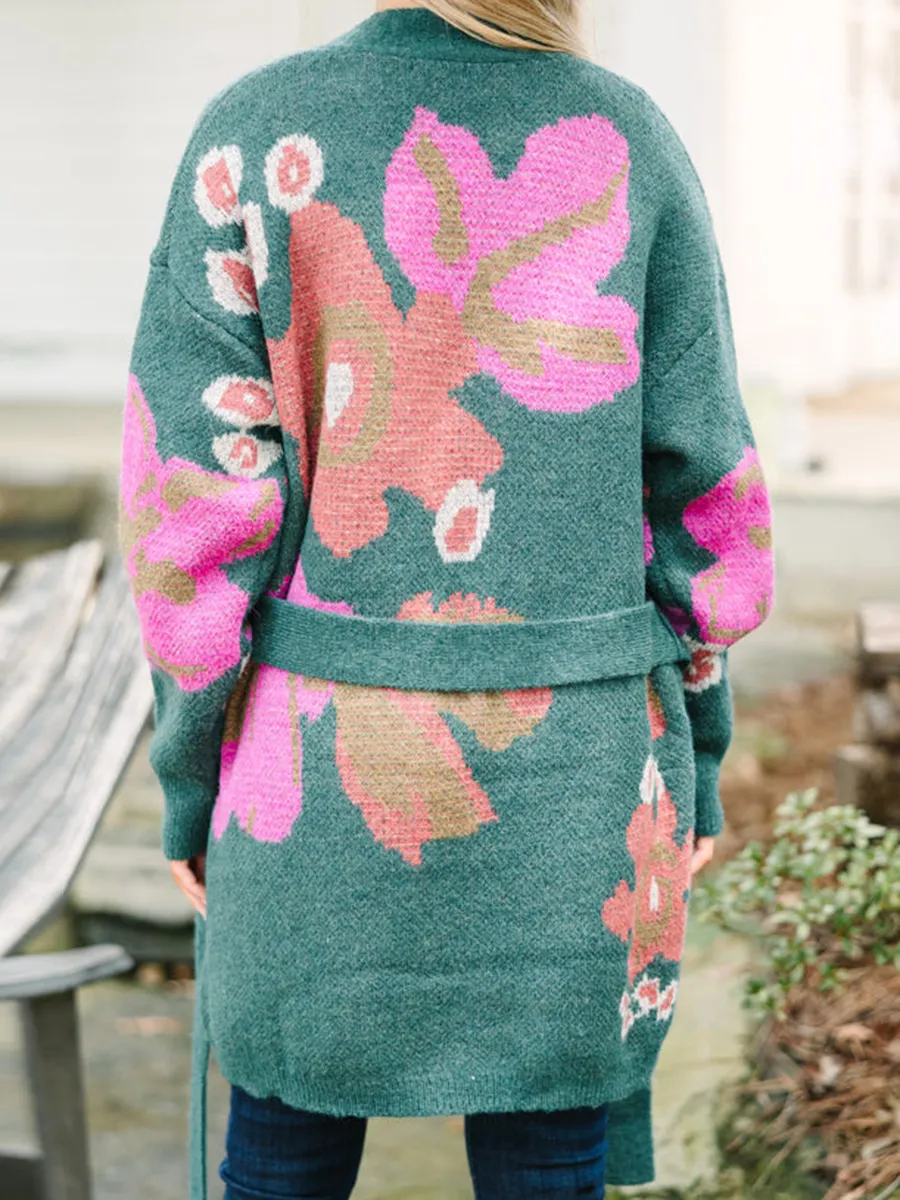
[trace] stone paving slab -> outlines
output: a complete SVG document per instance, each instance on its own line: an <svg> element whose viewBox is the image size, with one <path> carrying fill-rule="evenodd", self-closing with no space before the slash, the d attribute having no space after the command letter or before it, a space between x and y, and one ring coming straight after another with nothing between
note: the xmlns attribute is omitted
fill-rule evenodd
<svg viewBox="0 0 900 1200"><path fill-rule="evenodd" d="M176 1200L187 1195L185 1133L190 1063L191 985L145 986L119 980L82 991L80 998L97 1200ZM658 1145L658 1189L680 1189L697 1179L714 1179L717 1168L714 1133L719 1085L740 1075L745 1018L739 1003L740 979L748 957L745 943L693 923L689 936L685 975L671 1034L666 1041L657 1076L655 1115ZM371 1123L356 1200L471 1200L460 1118L439 1118L424 1120L376 1120ZM0 1005L0 1146L23 1145L31 1141L13 1005ZM214 1069L210 1081L210 1154L213 1171L223 1146L227 1107L227 1084ZM221 1198L221 1185L214 1179L210 1200Z"/></svg>

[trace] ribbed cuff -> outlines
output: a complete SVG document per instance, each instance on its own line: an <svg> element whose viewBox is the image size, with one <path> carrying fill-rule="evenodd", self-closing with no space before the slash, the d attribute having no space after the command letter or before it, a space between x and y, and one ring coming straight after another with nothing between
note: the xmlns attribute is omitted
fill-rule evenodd
<svg viewBox="0 0 900 1200"><path fill-rule="evenodd" d="M183 861L206 852L209 833L212 805L207 798L198 795L199 789L195 783L173 792L171 786L165 786L165 811L162 826L162 849L166 858L173 861Z"/></svg>
<svg viewBox="0 0 900 1200"><path fill-rule="evenodd" d="M724 814L719 794L720 759L710 754L698 753L695 757L696 783L695 802L695 837L716 837L721 833L724 822Z"/></svg>

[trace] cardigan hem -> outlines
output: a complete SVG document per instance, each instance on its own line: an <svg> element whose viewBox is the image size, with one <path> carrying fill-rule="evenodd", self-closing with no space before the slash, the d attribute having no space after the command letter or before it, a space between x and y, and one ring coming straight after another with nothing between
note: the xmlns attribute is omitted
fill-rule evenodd
<svg viewBox="0 0 900 1200"><path fill-rule="evenodd" d="M316 1087L294 1077L276 1078L267 1085L238 1071L232 1071L217 1058L219 1068L228 1083L241 1089L257 1099L276 1097L289 1107L336 1117L424 1117L536 1111L558 1111L581 1107L614 1106L650 1089L650 1075L619 1087L604 1087L599 1081L556 1087L537 1102L523 1098L518 1101L511 1099L515 1092L512 1077L496 1072L463 1081L447 1076L422 1076L407 1080L403 1088L397 1087L395 1081L388 1087L377 1082L361 1083L354 1092L343 1092L340 1100ZM643 1170L639 1163L652 1163L652 1141L647 1127L642 1138L639 1134L629 1154L636 1167L625 1172L620 1169L608 1175L608 1183L620 1186L650 1184L655 1179L652 1165ZM629 1137L635 1137L635 1123L629 1120Z"/></svg>

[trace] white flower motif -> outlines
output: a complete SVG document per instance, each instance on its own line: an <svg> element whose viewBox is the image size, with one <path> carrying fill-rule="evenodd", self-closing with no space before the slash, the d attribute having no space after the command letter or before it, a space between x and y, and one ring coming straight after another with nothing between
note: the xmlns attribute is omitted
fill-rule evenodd
<svg viewBox="0 0 900 1200"><path fill-rule="evenodd" d="M237 432L223 435L214 439L213 452L218 462L229 474L249 479L256 479L282 457L282 447L274 442L257 438L247 432Z"/></svg>
<svg viewBox="0 0 900 1200"><path fill-rule="evenodd" d="M662 1021L669 1020L673 1014L678 990L678 981L674 979L661 994L659 1000L656 1010L657 1016L657 1020Z"/></svg>
<svg viewBox="0 0 900 1200"><path fill-rule="evenodd" d="M249 250L233 251L217 251L210 249L206 253L207 279L214 299L225 310L242 316L253 315L259 312L256 284Z"/></svg>
<svg viewBox="0 0 900 1200"><path fill-rule="evenodd" d="M692 654L691 662L685 666L683 673L684 687L686 691L697 694L719 684L723 678L722 646L702 645L686 637L686 643Z"/></svg>
<svg viewBox="0 0 900 1200"><path fill-rule="evenodd" d="M294 134L280 139L269 152L266 158L265 172L269 198L272 205L290 214L305 208L311 201L324 180L324 162L321 149L312 137Z"/></svg>
<svg viewBox="0 0 900 1200"><path fill-rule="evenodd" d="M677 979L673 981L663 990L660 979L645 973L636 983L632 992L626 990L620 1002L619 1010L622 1021L622 1040L624 1041L636 1021L649 1016L655 1013L657 1021L668 1021L673 1014L678 985Z"/></svg>
<svg viewBox="0 0 900 1200"><path fill-rule="evenodd" d="M643 803L650 805L658 802L661 796L665 794L666 790L664 781L660 772L657 760L651 754L645 766L640 787L640 793Z"/></svg>
<svg viewBox="0 0 900 1200"><path fill-rule="evenodd" d="M269 278L269 252L261 205L251 202L243 205L243 217L249 255L257 288L262 288Z"/></svg>
<svg viewBox="0 0 900 1200"><path fill-rule="evenodd" d="M640 1016L646 1016L657 1008L660 997L660 979L645 974L638 980L634 990L634 997L640 1007Z"/></svg>
<svg viewBox="0 0 900 1200"><path fill-rule="evenodd" d="M205 221L215 229L231 224L239 224L241 220L241 209L239 197L243 171L243 162L240 148L236 144L223 147L215 147L202 157L197 167L194 194L196 204Z"/></svg>
<svg viewBox="0 0 900 1200"><path fill-rule="evenodd" d="M351 362L330 362L327 370L324 405L326 424L328 428L334 428L353 396L355 382Z"/></svg>
<svg viewBox="0 0 900 1200"><path fill-rule="evenodd" d="M465 480L459 482L448 491L437 514L434 529L434 538L441 557L445 563L472 562L479 556L489 529L495 502L494 490L482 491L474 480Z"/></svg>
<svg viewBox="0 0 900 1200"><path fill-rule="evenodd" d="M241 429L247 429L260 426L277 426L279 422L273 386L270 380L246 378L232 375L219 377L205 391L202 398L205 405L224 421Z"/></svg>
<svg viewBox="0 0 900 1200"><path fill-rule="evenodd" d="M630 1030L636 1019L636 1015L632 1010L630 994L626 988L620 1001L619 1010L622 1022L621 1035L622 1041L625 1041Z"/></svg>

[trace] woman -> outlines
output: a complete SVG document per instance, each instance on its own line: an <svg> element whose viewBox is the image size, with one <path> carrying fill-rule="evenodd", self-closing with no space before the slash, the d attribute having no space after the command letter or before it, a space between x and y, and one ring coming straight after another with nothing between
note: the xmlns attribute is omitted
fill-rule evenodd
<svg viewBox="0 0 900 1200"><path fill-rule="evenodd" d="M773 598L768 499L738 387L725 289L704 195L681 143L645 94L581 55L577 0L433 0L421 6L386 4L342 38L249 75L215 99L199 121L173 187L134 349L123 462L123 541L159 702L152 760L165 794L164 850L198 913L197 1080L210 1042L234 1095L223 1176L229 1197L348 1197L355 1181L367 1116L461 1113L478 1197L603 1196L605 1184L652 1180L648 1089L674 1011L691 875L708 861L722 822L716 776L731 733L726 648L764 620ZM193 1195L205 1188L198 1138Z"/></svg>

